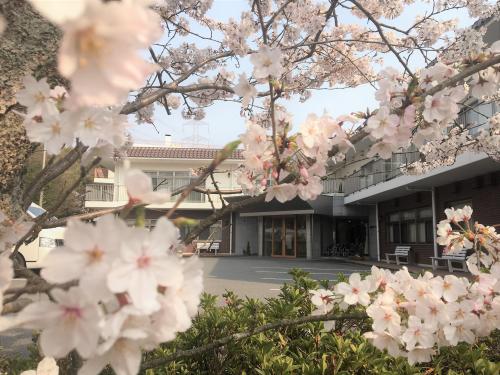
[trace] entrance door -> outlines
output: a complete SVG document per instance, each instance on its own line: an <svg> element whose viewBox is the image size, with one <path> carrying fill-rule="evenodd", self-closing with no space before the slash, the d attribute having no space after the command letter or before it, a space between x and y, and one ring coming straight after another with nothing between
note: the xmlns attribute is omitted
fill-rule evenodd
<svg viewBox="0 0 500 375"><path fill-rule="evenodd" d="M273 239L272 242L272 256L279 257L296 257L296 221L295 217L272 217L272 225L273 229L272 234Z"/></svg>

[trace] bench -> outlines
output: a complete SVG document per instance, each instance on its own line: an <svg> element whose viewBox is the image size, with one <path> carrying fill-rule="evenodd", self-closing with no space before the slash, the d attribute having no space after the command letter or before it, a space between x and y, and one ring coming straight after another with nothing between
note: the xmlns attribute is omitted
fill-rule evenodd
<svg viewBox="0 0 500 375"><path fill-rule="evenodd" d="M433 271L439 268L444 268L448 267L449 273L453 273L454 270L458 270L466 272L468 271L466 263L467 250L463 250L456 253L450 254L446 254L441 257L431 257ZM446 263L447 266L439 266L441 261ZM456 268L453 264L459 263L461 266Z"/></svg>
<svg viewBox="0 0 500 375"><path fill-rule="evenodd" d="M214 252L216 255L220 247L220 243L218 242L204 241L197 241L196 244L196 249L198 254L203 250L209 252Z"/></svg>
<svg viewBox="0 0 500 375"><path fill-rule="evenodd" d="M400 265L401 264L407 264L409 263L409 259L411 247L409 246L397 246L394 253L389 254L385 254L387 263L390 263L390 257L394 257L396 261L396 264ZM400 261L400 258L406 258L406 262Z"/></svg>

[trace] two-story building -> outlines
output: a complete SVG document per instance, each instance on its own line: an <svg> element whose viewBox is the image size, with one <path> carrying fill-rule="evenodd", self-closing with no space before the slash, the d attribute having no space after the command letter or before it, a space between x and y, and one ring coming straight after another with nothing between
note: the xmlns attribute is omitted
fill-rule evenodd
<svg viewBox="0 0 500 375"><path fill-rule="evenodd" d="M219 150L214 148L197 148L171 147L169 138L166 136L166 144L161 146L135 145L127 150L127 157L131 168L137 168L149 175L152 179L154 189L174 191L189 184L192 180L197 178L196 174L198 169L207 166ZM117 162L114 171L99 168L95 170L93 183L86 185L85 208L90 209L96 209L117 207L125 205L128 201L128 197L124 182L124 171L123 162ZM217 194L206 195L200 192L192 191L180 205L173 218L182 217L201 220L211 214L214 208L222 207L221 197ZM228 216L214 224L200 235L197 242L199 247L210 246L219 253L232 253L232 237L231 217ZM214 174L214 180L220 190L236 190L240 187L236 184L236 177L234 173L242 161L240 150L235 150L231 156L219 165ZM153 228L156 220L163 215L172 207L178 196L172 196L170 201L160 204L154 204L146 206L146 225ZM213 180L209 177L201 188L209 190L215 189ZM182 235L186 234L189 228L184 226L181 230Z"/></svg>

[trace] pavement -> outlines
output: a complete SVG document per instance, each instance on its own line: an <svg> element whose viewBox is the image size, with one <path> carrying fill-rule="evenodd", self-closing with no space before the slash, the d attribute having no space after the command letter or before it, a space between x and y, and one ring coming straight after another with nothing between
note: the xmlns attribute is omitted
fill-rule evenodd
<svg viewBox="0 0 500 375"><path fill-rule="evenodd" d="M328 260L285 259L252 257L203 257L199 259L203 263L204 275L204 291L220 296L228 290L235 292L240 297L247 297L263 299L277 296L282 285L287 282L292 282L292 277L287 273L293 268L299 268L309 272L311 277L317 280L335 280L340 272L347 276L354 272L361 272L369 270L368 266ZM16 329L0 334L0 355L15 356L13 355L28 356L27 346L32 342L32 330ZM26 281L21 279L15 279L11 287L15 288L22 287ZM39 296L31 296L31 299L44 298Z"/></svg>
<svg viewBox="0 0 500 375"><path fill-rule="evenodd" d="M369 270L369 266L355 265L328 260L316 260L250 257L206 257L201 259L204 269L204 284L206 292L217 295L221 295L227 290L231 290L241 297L247 296L253 298L259 298L276 297L279 293L280 288L284 283L293 281L288 272L293 268L299 268L310 273L310 277L317 280L335 280L340 272L347 276L354 272L361 272Z"/></svg>

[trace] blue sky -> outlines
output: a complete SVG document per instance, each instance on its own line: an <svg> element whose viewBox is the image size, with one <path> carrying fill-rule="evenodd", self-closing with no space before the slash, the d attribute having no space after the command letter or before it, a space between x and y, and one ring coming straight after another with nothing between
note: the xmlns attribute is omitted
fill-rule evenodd
<svg viewBox="0 0 500 375"><path fill-rule="evenodd" d="M297 99L287 101L281 100L278 104L285 105L293 116L294 128L298 127L305 119L309 113L315 113L319 115L326 111L335 116L375 107L374 90L370 85L364 85L356 88L330 91L325 90L315 91L310 99L304 103L299 103ZM240 116L241 106L237 103L220 102L206 109L206 116L198 128L200 136L206 138L211 146L219 147L237 138L245 129L245 119ZM193 134L192 128L193 121L187 121L183 119L179 111L175 111L169 116L162 107L157 106L155 112L155 121L156 129L148 124L135 125L132 129L132 134L136 143L157 143L163 141L163 135L168 133L172 135L174 143L182 143ZM220 20L226 20L230 18L239 18L241 12L248 9L248 2L244 0L214 0L213 6L209 13L210 17ZM415 5L407 6L401 17L394 21L387 21L401 27L411 24L417 14L423 14L426 9L423 5ZM465 27L473 23L464 10L450 12L445 18L458 18L460 22L459 27ZM242 72L251 73L251 64L243 59L241 66L236 70L237 74ZM360 20L350 15L345 15L344 22L357 22L365 25L366 20ZM384 66L392 65L399 68L394 58L388 57L384 59ZM423 65L423 61L417 60L412 64L414 68ZM193 24L193 30L197 30L197 26ZM133 115L129 121L134 121Z"/></svg>

